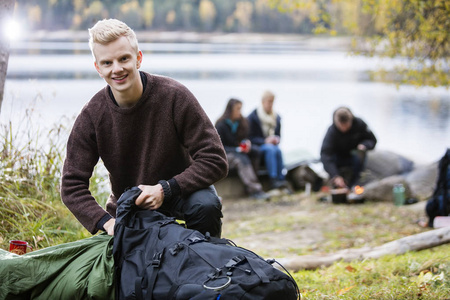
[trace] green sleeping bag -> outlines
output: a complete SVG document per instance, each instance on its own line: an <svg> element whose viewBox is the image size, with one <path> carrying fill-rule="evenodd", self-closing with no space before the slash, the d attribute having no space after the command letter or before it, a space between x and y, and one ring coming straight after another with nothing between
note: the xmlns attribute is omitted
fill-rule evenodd
<svg viewBox="0 0 450 300"><path fill-rule="evenodd" d="M55 299L114 299L114 260L112 255L113 243L113 238L104 233L93 237L30 252L20 256L0 249L0 300L7 299L40 299L44 300Z"/></svg>

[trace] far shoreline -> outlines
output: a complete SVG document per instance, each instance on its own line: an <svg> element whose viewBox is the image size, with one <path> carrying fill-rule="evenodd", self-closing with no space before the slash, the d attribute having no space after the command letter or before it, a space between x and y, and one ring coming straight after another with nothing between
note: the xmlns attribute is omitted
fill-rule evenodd
<svg viewBox="0 0 450 300"><path fill-rule="evenodd" d="M229 33L219 32L205 33L177 31L147 31L136 31L139 42L150 43L205 43L228 44L235 44L290 43L313 50L328 49L348 51L351 45L351 37L347 36L325 36L282 33L284 34L260 33ZM23 42L35 42L39 41L46 42L87 42L89 38L87 30L83 31L62 30L56 31L51 31L37 30L26 35L20 40Z"/></svg>

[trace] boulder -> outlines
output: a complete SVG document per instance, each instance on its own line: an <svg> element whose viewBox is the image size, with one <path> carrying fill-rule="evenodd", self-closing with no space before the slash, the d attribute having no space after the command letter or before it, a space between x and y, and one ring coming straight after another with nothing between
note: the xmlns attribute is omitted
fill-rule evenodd
<svg viewBox="0 0 450 300"><path fill-rule="evenodd" d="M407 158L403 156L390 151L385 150L381 150L375 149L367 152L366 168L362 175L363 182L368 182L385 178L395 175L405 174L412 171L414 166L414 162Z"/></svg>
<svg viewBox="0 0 450 300"><path fill-rule="evenodd" d="M365 185L364 186L364 191L363 195L366 200L372 201L376 201L389 202L393 203L394 200L393 195L393 189L394 185L399 184L403 184L405 188L405 199L410 198L412 194L411 195L411 190L403 175L393 175L379 180L373 181Z"/></svg>
<svg viewBox="0 0 450 300"><path fill-rule="evenodd" d="M419 200L427 200L432 194L435 188L438 174L438 169L437 162L429 165L416 167L414 170L406 174L390 176L379 180L372 181L364 185L364 196L366 200L377 201L393 202L393 194L392 190L395 184L403 184L405 188L405 199L411 198L415 198Z"/></svg>
<svg viewBox="0 0 450 300"><path fill-rule="evenodd" d="M411 190L412 196L420 200L426 200L431 197L433 193L436 186L438 174L438 162L432 164L423 166L416 167L413 171L405 175L405 180L407 183Z"/></svg>

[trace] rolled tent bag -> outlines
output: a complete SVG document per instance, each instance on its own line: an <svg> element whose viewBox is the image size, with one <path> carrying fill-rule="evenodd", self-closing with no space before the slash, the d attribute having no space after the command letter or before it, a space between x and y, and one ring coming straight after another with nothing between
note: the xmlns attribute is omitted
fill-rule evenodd
<svg viewBox="0 0 450 300"><path fill-rule="evenodd" d="M13 299L46 299L114 299L114 260L112 256L113 238L104 233L93 237L29 252L23 255L17 255L4 250L0 249L0 300Z"/></svg>

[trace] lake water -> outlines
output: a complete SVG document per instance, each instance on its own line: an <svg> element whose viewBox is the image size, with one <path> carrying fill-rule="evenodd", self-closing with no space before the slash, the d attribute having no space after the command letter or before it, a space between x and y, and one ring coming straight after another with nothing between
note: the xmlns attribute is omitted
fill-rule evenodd
<svg viewBox="0 0 450 300"><path fill-rule="evenodd" d="M248 115L259 103L262 93L268 89L276 94L275 109L282 117L282 149L287 152L297 149L307 150L313 157L318 157L323 136L331 122L331 113L340 105L350 106L356 116L363 118L373 130L379 141L377 147L404 155L420 163L428 163L438 160L450 145L450 90L443 88L418 88L411 86L402 86L398 88L394 85L371 81L367 72L380 66L389 67L389 62L349 55L344 51L323 48L312 50L294 42L261 43L253 44L243 42L235 44L197 43L141 43L144 58L141 70L173 77L188 87L198 99L213 122L221 115L229 98L236 97L244 101L243 112ZM53 124L61 122L62 118L75 116L92 95L104 86L104 81L99 78L93 66L93 60L85 43L42 43L24 43L12 45L0 121L20 124L26 107L34 110L32 116L35 123L42 127L49 127Z"/></svg>

